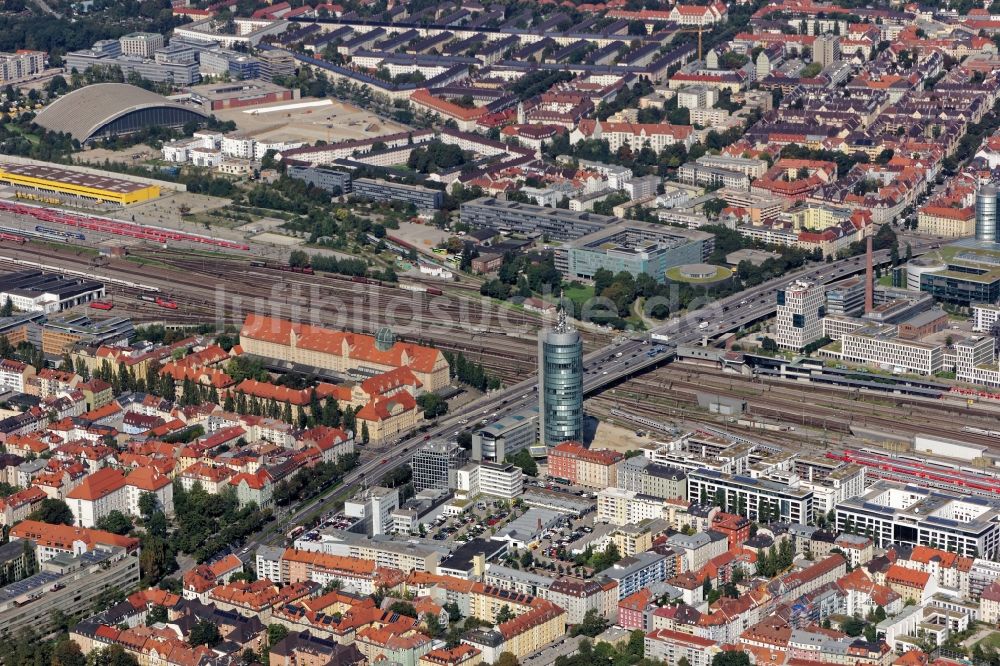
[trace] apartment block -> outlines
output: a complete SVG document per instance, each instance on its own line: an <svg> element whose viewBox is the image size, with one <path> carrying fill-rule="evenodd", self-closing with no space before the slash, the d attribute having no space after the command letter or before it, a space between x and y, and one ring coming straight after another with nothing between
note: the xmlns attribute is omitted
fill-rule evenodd
<svg viewBox="0 0 1000 666"><path fill-rule="evenodd" d="M564 576L539 589L539 596L552 602L567 612L566 620L568 624L581 624L587 612L593 610L606 620L613 623L617 620L618 601L617 582L610 579L585 579Z"/></svg>
<svg viewBox="0 0 1000 666"><path fill-rule="evenodd" d="M622 453L606 450L590 450L575 442L563 442L550 449L548 475L553 478L559 478L574 484L603 489L614 487L617 483L618 467L625 457Z"/></svg>
<svg viewBox="0 0 1000 666"><path fill-rule="evenodd" d="M600 490L597 494L597 521L619 526L639 523L643 520L663 518L665 503L662 499L632 491L612 487Z"/></svg>
<svg viewBox="0 0 1000 666"><path fill-rule="evenodd" d="M667 556L651 551L646 551L630 557L626 557L610 567L596 574L618 582L618 599L621 600L654 583L664 581L667 576Z"/></svg>
<svg viewBox="0 0 1000 666"><path fill-rule="evenodd" d="M705 469L690 472L688 479L688 499L692 502L722 500L722 510L738 513L756 521L761 514L761 508L768 507L768 515L780 516L780 520L796 523L808 524L813 518L813 490L790 486L766 479L757 479Z"/></svg>
<svg viewBox="0 0 1000 666"><path fill-rule="evenodd" d="M35 77L42 73L45 67L46 54L40 51L20 50L12 54L0 53L0 84L4 85L18 82Z"/></svg>
<svg viewBox="0 0 1000 666"><path fill-rule="evenodd" d="M131 551L118 547L99 546L95 549L77 554L62 554L49 558L41 564L39 573L0 589L0 634L9 636L31 631L44 635L55 628L54 623L59 613L70 617L81 610L81 600L93 600L112 592L130 592L138 586L140 575L138 549Z"/></svg>

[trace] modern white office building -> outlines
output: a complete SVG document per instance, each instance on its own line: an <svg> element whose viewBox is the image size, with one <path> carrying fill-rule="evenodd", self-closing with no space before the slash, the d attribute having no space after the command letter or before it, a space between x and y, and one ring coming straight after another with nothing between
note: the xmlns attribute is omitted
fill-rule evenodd
<svg viewBox="0 0 1000 666"><path fill-rule="evenodd" d="M800 350L807 345L820 339L823 334L822 320L825 315L825 291L823 286L803 281L796 281L777 292L777 310L775 332L775 340L780 348L787 349Z"/></svg>
<svg viewBox="0 0 1000 666"><path fill-rule="evenodd" d="M879 481L862 494L839 503L836 508L837 530L869 536L877 547L895 543L931 546L968 556L976 556L994 560L1000 553L1000 500L962 495L886 481Z"/></svg>

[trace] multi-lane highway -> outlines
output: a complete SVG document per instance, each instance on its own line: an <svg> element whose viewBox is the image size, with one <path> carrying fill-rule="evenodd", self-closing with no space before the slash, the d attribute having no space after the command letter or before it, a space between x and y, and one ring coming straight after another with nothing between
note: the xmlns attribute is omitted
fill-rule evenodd
<svg viewBox="0 0 1000 666"><path fill-rule="evenodd" d="M315 512L332 497L354 489L364 481L376 485L385 473L409 462L415 450L427 440L452 436L469 422L517 411L537 401L537 378L532 376L522 381L490 394L435 421L430 428L395 443L386 452L366 461L348 474L336 488L280 517L277 526L271 526L249 540L242 552L243 560L250 560L257 545L283 543L285 531ZM724 299L714 301L683 317L677 317L651 332L669 336L671 346L695 343L704 336L713 336L732 331L772 315L775 311L775 292L795 279L827 285L865 270L865 257L859 256L830 263L813 266L772 280ZM585 357L584 393L590 394L666 359L667 353L651 358L646 354L651 347L640 337L615 346L608 346L595 351ZM875 264L884 263L889 260L889 251L874 252ZM914 256L926 252L932 245L930 241L912 247ZM707 328L700 328L701 322L708 322Z"/></svg>

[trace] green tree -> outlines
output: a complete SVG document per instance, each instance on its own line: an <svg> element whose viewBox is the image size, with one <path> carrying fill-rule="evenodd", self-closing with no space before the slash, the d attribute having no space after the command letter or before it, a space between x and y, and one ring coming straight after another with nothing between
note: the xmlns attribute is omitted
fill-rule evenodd
<svg viewBox="0 0 1000 666"><path fill-rule="evenodd" d="M414 618L418 618L418 614L412 603L405 601L395 601L390 606L388 610L399 615L402 615Z"/></svg>
<svg viewBox="0 0 1000 666"><path fill-rule="evenodd" d="M712 666L750 666L750 660L748 654L744 652L728 651L723 651L714 655L712 662Z"/></svg>
<svg viewBox="0 0 1000 666"><path fill-rule="evenodd" d="M498 657L496 664L493 666L519 666L519 663L515 655L510 652L505 651L501 653Z"/></svg>
<svg viewBox="0 0 1000 666"><path fill-rule="evenodd" d="M148 611L146 624L150 626L159 623L168 621L168 615L166 607L159 605L155 605Z"/></svg>
<svg viewBox="0 0 1000 666"><path fill-rule="evenodd" d="M498 625L507 622L515 617L515 614L507 604L504 604L497 613L496 618L496 624Z"/></svg>
<svg viewBox="0 0 1000 666"><path fill-rule="evenodd" d="M121 535L125 535L131 532L133 528L132 520L127 516L118 510L113 510L95 522L95 528Z"/></svg>
<svg viewBox="0 0 1000 666"><path fill-rule="evenodd" d="M286 626L273 623L268 626L267 633L267 645L273 647L284 639L287 635L289 630Z"/></svg>
<svg viewBox="0 0 1000 666"><path fill-rule="evenodd" d="M529 451L525 448L517 452L510 460L510 462L520 468L525 475L533 477L537 476L538 472L538 467L536 462L532 457Z"/></svg>
<svg viewBox="0 0 1000 666"><path fill-rule="evenodd" d="M221 636L217 625L213 622L206 620L201 620L190 630L188 640L189 644L193 647L201 645L212 647L221 641Z"/></svg>
<svg viewBox="0 0 1000 666"><path fill-rule="evenodd" d="M424 618L427 634L432 638L441 638L445 633L445 628L436 614L432 613L425 613Z"/></svg>
<svg viewBox="0 0 1000 666"><path fill-rule="evenodd" d="M586 613L582 622L571 630L571 636L582 636L595 637L601 634L608 626L608 622L598 613L596 609L589 609Z"/></svg>
<svg viewBox="0 0 1000 666"><path fill-rule="evenodd" d="M62 500L47 498L41 502L38 508L28 516L28 519L54 524L74 525L74 520L72 512L67 504Z"/></svg>

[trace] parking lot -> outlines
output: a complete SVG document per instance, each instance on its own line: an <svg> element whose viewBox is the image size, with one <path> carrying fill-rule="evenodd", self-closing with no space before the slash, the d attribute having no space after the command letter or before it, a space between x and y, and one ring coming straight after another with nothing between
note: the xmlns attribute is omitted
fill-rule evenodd
<svg viewBox="0 0 1000 666"><path fill-rule="evenodd" d="M458 516L450 517L442 516L432 523L431 529L427 530L426 536L435 540L462 543L478 537L488 538L512 518L512 509L507 501L496 499L480 498L471 509ZM520 513L521 509L514 509Z"/></svg>

